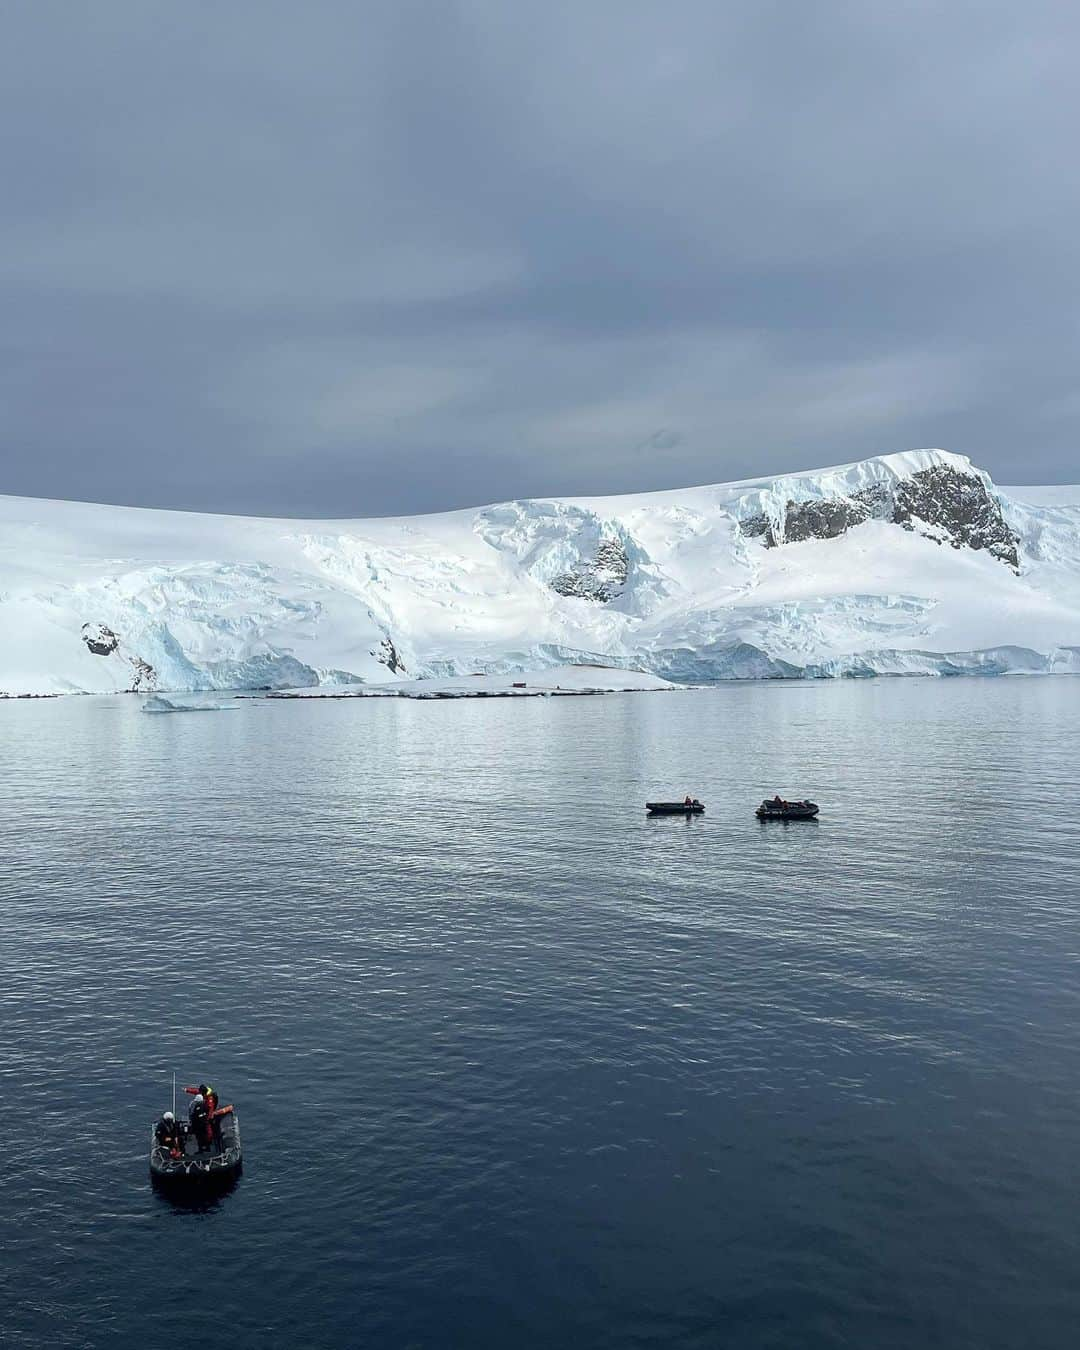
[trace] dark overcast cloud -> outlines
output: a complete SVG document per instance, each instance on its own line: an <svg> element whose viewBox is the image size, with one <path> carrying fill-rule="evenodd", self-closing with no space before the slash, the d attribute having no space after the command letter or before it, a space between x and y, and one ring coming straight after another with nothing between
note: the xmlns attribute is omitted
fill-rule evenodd
<svg viewBox="0 0 1080 1350"><path fill-rule="evenodd" d="M1076 78L1080 21L1069 5L976 3L572 0L211 2L19 0L6 8L0 64L0 491L245 512L356 514L433 509L513 496L671 486L823 464L919 444L970 453L1001 481L1076 481L1078 209Z"/></svg>

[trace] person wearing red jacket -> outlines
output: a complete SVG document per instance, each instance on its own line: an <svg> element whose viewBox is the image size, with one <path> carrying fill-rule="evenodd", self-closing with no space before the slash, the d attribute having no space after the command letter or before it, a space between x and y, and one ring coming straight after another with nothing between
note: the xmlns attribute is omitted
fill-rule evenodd
<svg viewBox="0 0 1080 1350"><path fill-rule="evenodd" d="M200 1095L204 1098L209 1114L212 1116L219 1103L218 1095L213 1087L202 1082L196 1087L189 1086L184 1088L185 1093L195 1096Z"/></svg>
<svg viewBox="0 0 1080 1350"><path fill-rule="evenodd" d="M201 1083L196 1087L189 1086L184 1088L185 1093L193 1095L200 1109L190 1121L199 1141L200 1147L209 1148L213 1142L218 1142L220 1138L220 1126L216 1116L219 1100L218 1094L211 1085ZM195 1103L191 1109L195 1112Z"/></svg>

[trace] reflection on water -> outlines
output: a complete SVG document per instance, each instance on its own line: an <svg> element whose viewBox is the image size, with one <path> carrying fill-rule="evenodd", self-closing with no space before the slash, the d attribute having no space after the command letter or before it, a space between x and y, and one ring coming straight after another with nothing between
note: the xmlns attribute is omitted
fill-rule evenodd
<svg viewBox="0 0 1080 1350"><path fill-rule="evenodd" d="M233 1345L376 1346L1071 1346L1080 1309L1077 1150L1080 822L1069 810L1080 738L1080 684L1063 679L736 686L691 693L510 701L242 702L231 717L140 717L134 698L0 704L5 865L0 880L0 1065L6 1086L0 1294L12 1343L80 1346L184 1336L205 1316ZM181 1208L155 1195L147 1173L146 1128L170 1098L172 1073L212 1079L244 1118L245 1177L233 1193L204 1207ZM757 821L755 806L773 793L820 803L818 821ZM643 802L691 794L707 804L704 816L647 818Z"/></svg>
<svg viewBox="0 0 1080 1350"><path fill-rule="evenodd" d="M212 1214L222 1207L240 1183L240 1177L234 1175L224 1182L218 1183L211 1187L183 1187L163 1180L156 1176L151 1176L151 1184L158 1199L165 1206L178 1213Z"/></svg>

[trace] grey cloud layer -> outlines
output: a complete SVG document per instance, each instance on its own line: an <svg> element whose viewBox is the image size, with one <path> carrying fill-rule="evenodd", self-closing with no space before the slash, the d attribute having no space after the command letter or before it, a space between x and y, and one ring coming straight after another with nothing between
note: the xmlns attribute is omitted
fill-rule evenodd
<svg viewBox="0 0 1080 1350"><path fill-rule="evenodd" d="M7 136L0 145L0 491L227 510L336 514L433 509L517 495L659 487L832 462L921 443L971 453L1002 481L1074 480L1077 176L1071 167L1078 21L1065 5L685 3L311 3L164 4L119 0L89 8L40 0L9 14L0 85Z"/></svg>

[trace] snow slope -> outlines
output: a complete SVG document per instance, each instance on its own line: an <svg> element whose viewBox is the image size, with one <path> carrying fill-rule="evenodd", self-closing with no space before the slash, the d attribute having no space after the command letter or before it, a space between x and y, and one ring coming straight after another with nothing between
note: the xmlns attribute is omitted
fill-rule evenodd
<svg viewBox="0 0 1080 1350"><path fill-rule="evenodd" d="M640 669L674 681L892 673L1080 672L1080 493L1074 488L998 488L965 457L920 449L817 471L637 496L520 501L425 517L343 521L256 519L0 497L0 693L301 687L521 671L584 661Z"/></svg>

